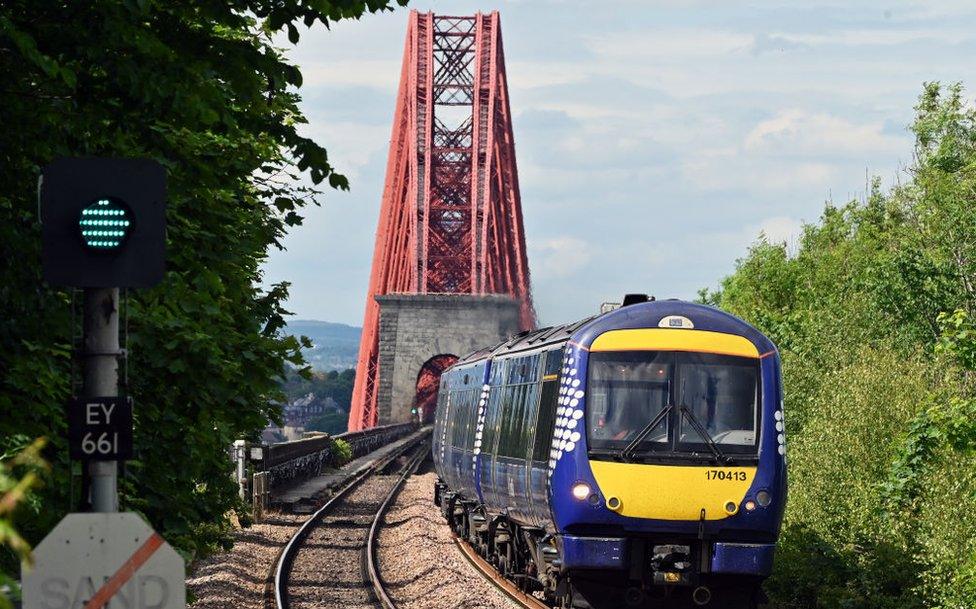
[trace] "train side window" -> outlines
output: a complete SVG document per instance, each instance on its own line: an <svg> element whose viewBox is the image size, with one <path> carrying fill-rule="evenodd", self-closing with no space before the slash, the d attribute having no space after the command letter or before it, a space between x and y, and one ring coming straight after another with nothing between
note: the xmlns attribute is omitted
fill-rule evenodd
<svg viewBox="0 0 976 609"><path fill-rule="evenodd" d="M518 414L519 426L515 449L516 451L515 456L523 460L527 458L528 436L531 429L531 423L528 419L528 413L533 410L534 388L534 383L528 383L523 385L520 391L521 401L521 407Z"/></svg>
<svg viewBox="0 0 976 609"><path fill-rule="evenodd" d="M562 366L563 354L563 348L559 348L551 350L546 353L545 376L559 375Z"/></svg>
<svg viewBox="0 0 976 609"><path fill-rule="evenodd" d="M498 414L501 404L501 395L504 389L503 387L496 386L491 388L488 401L486 408L485 421L483 432L481 449L483 453L494 453L494 444L497 433L496 425L498 420Z"/></svg>
<svg viewBox="0 0 976 609"><path fill-rule="evenodd" d="M563 349L559 348L548 351L546 355L545 375L540 396L532 460L544 462L548 460L557 403L559 371L562 365Z"/></svg>
<svg viewBox="0 0 976 609"><path fill-rule="evenodd" d="M452 446L457 446L456 439L456 428L458 424L458 419L461 415L462 409L457 406L461 405L457 403L456 407L448 409L445 424L447 436ZM449 397L449 402L456 402L458 397L457 392L451 389Z"/></svg>
<svg viewBox="0 0 976 609"><path fill-rule="evenodd" d="M468 438L472 420L476 415L471 406L469 396L471 392L470 390L459 391L454 394L458 404L456 409L459 413L452 435L454 445L460 448L468 448L471 443Z"/></svg>
<svg viewBox="0 0 976 609"><path fill-rule="evenodd" d="M499 437L497 454L501 456L510 456L512 439L516 422L515 418L513 415L517 407L517 385L507 385L502 390L502 404L500 408L501 416Z"/></svg>
<svg viewBox="0 0 976 609"><path fill-rule="evenodd" d="M472 389L468 391L465 402L469 411L469 416L466 422L465 431L464 447L467 451L473 449L475 433L477 422L478 402L480 398L480 389Z"/></svg>
<svg viewBox="0 0 976 609"><path fill-rule="evenodd" d="M450 393L445 389L446 385L446 381L442 383L442 389L439 393L435 416L435 428L432 438L432 449L435 454L440 450L442 442L443 432L447 421L447 417L450 407Z"/></svg>
<svg viewBox="0 0 976 609"><path fill-rule="evenodd" d="M549 457L549 452L555 415L558 384L557 380L543 381L537 421L535 428L535 439L532 457L533 461L547 461Z"/></svg>
<svg viewBox="0 0 976 609"><path fill-rule="evenodd" d="M511 400L509 408L505 411L508 423L506 437L504 437L504 450L498 452L508 457L517 457L521 455L519 449L522 431L522 415L525 405L525 384L519 384L510 388L511 390Z"/></svg>
<svg viewBox="0 0 976 609"><path fill-rule="evenodd" d="M530 459L534 451L533 446L535 423L537 418L539 391L539 382L535 382L526 385L523 414L522 415L522 427L520 439L519 453L518 455L520 459Z"/></svg>
<svg viewBox="0 0 976 609"><path fill-rule="evenodd" d="M457 407L450 413L449 426L449 434L453 446L460 447L460 440L462 436L460 431L463 427L463 420L466 413L463 402L461 399L462 393L454 390L452 397L457 401Z"/></svg>

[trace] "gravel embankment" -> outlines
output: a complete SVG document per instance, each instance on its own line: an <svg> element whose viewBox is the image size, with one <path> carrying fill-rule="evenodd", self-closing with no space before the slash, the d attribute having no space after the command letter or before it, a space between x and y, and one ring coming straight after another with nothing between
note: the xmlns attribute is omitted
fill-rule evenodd
<svg viewBox="0 0 976 609"><path fill-rule="evenodd" d="M450 531L432 502L435 473L414 475L407 480L396 501L387 513L378 544L379 567L388 592L400 609L451 609L458 608L509 609L517 606L485 580L458 551Z"/></svg>
<svg viewBox="0 0 976 609"><path fill-rule="evenodd" d="M273 513L263 522L235 532L235 546L229 551L217 554L196 564L187 580L187 590L198 599L191 605L195 609L263 609L265 580L278 553L307 515L290 515Z"/></svg>

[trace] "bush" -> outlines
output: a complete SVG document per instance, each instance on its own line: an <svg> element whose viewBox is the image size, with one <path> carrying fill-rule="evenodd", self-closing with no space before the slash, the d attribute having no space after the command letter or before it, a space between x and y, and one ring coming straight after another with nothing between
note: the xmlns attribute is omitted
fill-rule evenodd
<svg viewBox="0 0 976 609"><path fill-rule="evenodd" d="M976 325L970 319L976 309L976 113L962 101L961 87L928 84L920 99L914 124L916 161L906 183L884 194L875 180L866 201L827 207L819 223L805 227L796 252L761 238L716 292L703 291L702 299L739 315L769 335L781 349L786 403L790 494L775 570L767 585L774 606L783 608L956 609L976 607Z"/></svg>
<svg viewBox="0 0 976 609"><path fill-rule="evenodd" d="M333 438L333 453L336 467L341 466L352 460L352 450L350 444L346 441L340 438Z"/></svg>

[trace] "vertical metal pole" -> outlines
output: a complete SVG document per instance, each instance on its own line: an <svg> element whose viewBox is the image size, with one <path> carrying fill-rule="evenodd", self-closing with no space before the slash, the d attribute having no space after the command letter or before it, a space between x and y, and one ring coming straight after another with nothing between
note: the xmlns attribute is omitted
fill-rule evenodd
<svg viewBox="0 0 976 609"><path fill-rule="evenodd" d="M84 293L84 375L83 397L113 397L118 395L119 317L119 288L85 288ZM94 512L118 512L117 472L117 461L90 461L88 467L91 483L91 505Z"/></svg>
<svg viewBox="0 0 976 609"><path fill-rule="evenodd" d="M245 461L246 457L246 440L236 440L233 445L236 464L236 480L239 490L239 495L242 500L247 499L246 492L246 465Z"/></svg>

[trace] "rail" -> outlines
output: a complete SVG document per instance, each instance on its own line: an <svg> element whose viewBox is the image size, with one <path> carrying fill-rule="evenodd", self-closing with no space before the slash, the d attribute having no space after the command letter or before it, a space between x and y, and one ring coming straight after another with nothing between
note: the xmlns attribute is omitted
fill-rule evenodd
<svg viewBox="0 0 976 609"><path fill-rule="evenodd" d="M377 561L377 553L378 537L382 521L389 508L395 500L407 478L415 472L426 456L425 451L420 451L411 460L375 515L367 538L366 557L367 574L375 595L384 609L397 609L397 606L388 593L380 573Z"/></svg>
<svg viewBox="0 0 976 609"><path fill-rule="evenodd" d="M345 484L304 522L286 544L280 554L269 578L270 592L266 597L266 609L290 609L287 591L289 575L295 557L305 541L316 526L356 488L371 476L385 469L398 458L419 446L422 447L404 469L403 474L381 506L378 514L382 513L389 505L405 479L416 470L429 448L423 445L428 436L422 435L414 442L407 443L402 447L358 473ZM379 528L375 517L368 536L372 537ZM364 552L375 552L375 545L371 545L369 537ZM394 609L396 605L384 605L389 609Z"/></svg>
<svg viewBox="0 0 976 609"><path fill-rule="evenodd" d="M522 591L512 582L501 575L467 543L459 537L455 536L455 541L460 551L468 561L488 582L492 584L507 597L522 607L529 609L553 609L541 600Z"/></svg>

